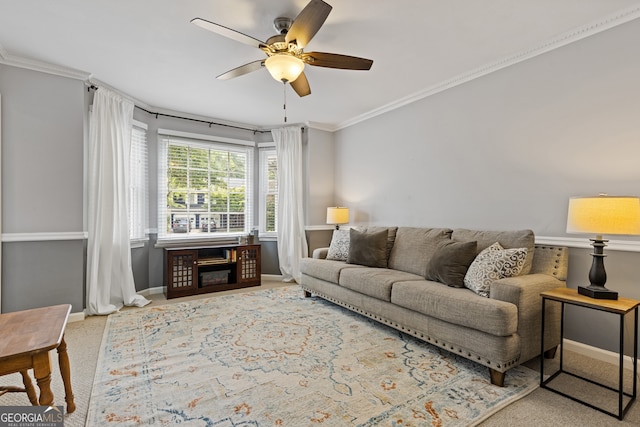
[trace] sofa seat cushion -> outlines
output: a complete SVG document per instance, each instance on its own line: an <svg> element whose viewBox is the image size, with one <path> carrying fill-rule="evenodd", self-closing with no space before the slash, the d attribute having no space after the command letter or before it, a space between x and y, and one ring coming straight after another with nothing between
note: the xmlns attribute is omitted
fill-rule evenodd
<svg viewBox="0 0 640 427"><path fill-rule="evenodd" d="M424 281L398 282L393 285L391 300L393 304L448 322L482 331L497 336L508 336L517 332L517 308L514 304L482 297L465 288L456 288L445 286L437 282Z"/></svg>
<svg viewBox="0 0 640 427"><path fill-rule="evenodd" d="M343 269L340 273L339 284L344 287L357 292L388 302L391 300L391 290L394 283L401 281L424 280L423 277L409 273L381 268L364 267L356 269Z"/></svg>
<svg viewBox="0 0 640 427"><path fill-rule="evenodd" d="M339 279L340 273L343 269L354 269L365 268L355 264L347 264L342 261L308 258L301 258L300 267L301 272L309 276L337 284Z"/></svg>

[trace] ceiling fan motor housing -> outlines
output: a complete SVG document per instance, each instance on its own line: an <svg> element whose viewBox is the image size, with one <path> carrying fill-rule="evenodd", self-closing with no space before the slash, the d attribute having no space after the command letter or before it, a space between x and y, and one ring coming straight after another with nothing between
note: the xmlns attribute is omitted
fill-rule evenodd
<svg viewBox="0 0 640 427"><path fill-rule="evenodd" d="M296 43L292 42L287 43L284 34L280 34L270 37L266 42L266 46L262 50L270 56L274 54L281 53L288 53L295 56L299 56L303 51L302 49L298 47Z"/></svg>
<svg viewBox="0 0 640 427"><path fill-rule="evenodd" d="M274 27L279 34L285 35L288 31L293 23L293 19L286 17L278 17L274 19Z"/></svg>

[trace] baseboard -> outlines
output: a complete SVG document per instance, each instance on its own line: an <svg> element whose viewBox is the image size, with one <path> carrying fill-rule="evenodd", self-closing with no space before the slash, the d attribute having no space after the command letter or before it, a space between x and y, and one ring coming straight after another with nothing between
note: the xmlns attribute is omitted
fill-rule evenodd
<svg viewBox="0 0 640 427"><path fill-rule="evenodd" d="M84 312L77 312L75 313L70 313L67 323L77 322L79 321L83 321L85 318L86 317Z"/></svg>
<svg viewBox="0 0 640 427"><path fill-rule="evenodd" d="M617 366L619 362L619 354L614 352L598 348L581 343L566 339L564 339L563 342L564 349L572 351L576 353L584 355L591 358L612 364ZM633 361L631 356L624 356L624 369L633 370Z"/></svg>
<svg viewBox="0 0 640 427"><path fill-rule="evenodd" d="M136 293L146 297L147 296L153 295L160 294L164 293L164 289L165 288L163 286L155 287L145 289Z"/></svg>
<svg viewBox="0 0 640 427"><path fill-rule="evenodd" d="M268 274L262 274L261 277L266 279L273 280L282 280L282 275Z"/></svg>

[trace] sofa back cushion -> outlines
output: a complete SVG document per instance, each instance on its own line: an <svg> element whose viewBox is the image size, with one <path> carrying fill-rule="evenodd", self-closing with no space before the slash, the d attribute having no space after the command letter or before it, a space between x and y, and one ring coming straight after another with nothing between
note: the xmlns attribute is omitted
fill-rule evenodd
<svg viewBox="0 0 640 427"><path fill-rule="evenodd" d="M519 275L529 274L531 270L534 256L535 237L532 230L496 231L471 230L458 228L460 229L454 229L451 235L452 239L458 241L476 241L478 253L497 242L505 249L518 248L527 248L527 253L524 265Z"/></svg>
<svg viewBox="0 0 640 427"><path fill-rule="evenodd" d="M447 228L435 228L399 227L396 234L395 241L390 256L388 266L390 268L415 274L425 277L427 272L429 260L437 252L439 245L443 242L451 239L452 230Z"/></svg>

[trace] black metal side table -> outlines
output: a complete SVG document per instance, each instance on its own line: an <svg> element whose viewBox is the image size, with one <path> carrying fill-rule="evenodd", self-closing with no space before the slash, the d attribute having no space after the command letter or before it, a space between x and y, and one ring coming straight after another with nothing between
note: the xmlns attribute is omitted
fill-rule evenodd
<svg viewBox="0 0 640 427"><path fill-rule="evenodd" d="M564 370L563 361L563 349L561 345L559 370L544 380L544 358L541 357L540 372L540 386L568 398L604 413L622 420L636 398L637 392L638 329L638 309L640 301L623 298L616 300L595 299L578 294L577 289L560 288L541 293L542 299L542 320L541 355L544 351L545 311L546 300L561 302L561 343L564 337L564 310L566 304L580 306L619 315L620 320L619 343L619 376L618 389L613 388L585 377ZM550 387L550 383L561 374L565 374L593 384L618 394L618 415ZM634 327L633 334L634 338L633 375L633 390L631 394L624 391L623 382L624 367L623 363L624 353L624 320L626 315L634 310ZM623 408L624 395L631 398Z"/></svg>

